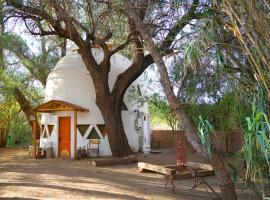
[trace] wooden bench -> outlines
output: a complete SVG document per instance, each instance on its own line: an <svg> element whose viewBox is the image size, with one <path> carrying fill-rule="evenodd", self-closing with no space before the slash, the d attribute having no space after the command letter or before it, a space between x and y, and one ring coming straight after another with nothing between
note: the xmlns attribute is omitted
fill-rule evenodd
<svg viewBox="0 0 270 200"><path fill-rule="evenodd" d="M149 171L157 173L163 174L165 179L165 183L164 187L166 188L169 182L172 186L171 190L175 193L175 186L174 181L179 180L190 178L194 179L194 183L193 183L192 187L185 190L191 190L203 184L207 192L208 192L207 188L211 190L213 195L216 197L214 198L220 199L220 197L214 190L203 178L205 176L209 176L214 175L213 167L210 164L191 162L187 162L184 164L185 170L181 171L179 171L179 166L175 165L169 166L162 166L150 164L148 163L138 162L139 173L140 172L141 173L145 171ZM212 196L210 193L208 195Z"/></svg>

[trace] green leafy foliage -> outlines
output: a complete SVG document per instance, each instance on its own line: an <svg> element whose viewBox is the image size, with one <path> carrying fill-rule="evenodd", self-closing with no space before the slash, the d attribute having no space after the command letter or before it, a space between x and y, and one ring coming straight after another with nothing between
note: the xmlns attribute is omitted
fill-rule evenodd
<svg viewBox="0 0 270 200"><path fill-rule="evenodd" d="M171 109L167 101L161 98L161 96L155 93L148 99L148 103L151 116L151 123L153 127L156 124L165 124L169 125L172 129L172 130L176 130L177 128L178 120L177 120L175 115L173 114Z"/></svg>
<svg viewBox="0 0 270 200"><path fill-rule="evenodd" d="M0 97L0 146L3 147L7 146L8 147L13 147L26 146L32 143L32 133L27 121L26 118L23 113L20 112L20 109L18 105L12 96L7 94L5 95L1 94Z"/></svg>
<svg viewBox="0 0 270 200"><path fill-rule="evenodd" d="M36 53L32 52L25 41L19 36L11 32L7 32L0 35L0 47L8 51L11 55L15 55L21 65L25 67L29 73L24 74L28 74L28 78L34 79L40 82L45 86L47 77L49 73L59 59L59 53L56 44L53 40L49 40L43 37L40 42L41 44L41 48L40 53ZM18 71L20 70L15 70Z"/></svg>
<svg viewBox="0 0 270 200"><path fill-rule="evenodd" d="M204 145L205 146L210 157L211 157L212 150L213 146L211 141L210 134L214 132L214 128L213 127L209 122L210 121L204 120L200 115L199 117L199 124L197 130L198 128L198 133L201 140L202 145Z"/></svg>
<svg viewBox="0 0 270 200"><path fill-rule="evenodd" d="M128 101L132 103L137 106L141 107L146 102L148 97L147 96L142 94L141 90L139 85L131 85L129 89L128 90Z"/></svg>
<svg viewBox="0 0 270 200"><path fill-rule="evenodd" d="M217 103L213 104L192 104L186 106L186 111L190 119L191 119L195 126L199 126L200 120L197 116L201 116L212 124L215 130L227 131L235 129L239 129L244 121L245 117L250 113L249 105L243 101L238 100L236 95L233 93L228 93L217 101Z"/></svg>
<svg viewBox="0 0 270 200"><path fill-rule="evenodd" d="M32 137L32 131L28 124L26 119L24 115L21 112L18 116L18 114L13 115L13 118L11 122L9 133L10 141L11 141L8 145L7 143L7 147L25 147L31 145L33 140Z"/></svg>
<svg viewBox="0 0 270 200"><path fill-rule="evenodd" d="M247 169L246 170L246 181L255 183L258 188L262 191L264 197L264 185L267 179L270 172L270 128L269 117L265 113L266 109L264 93L261 86L258 90L258 94L254 96L252 104L252 114L248 117L246 117L246 122L244 128L244 144L240 154L245 161Z"/></svg>
<svg viewBox="0 0 270 200"><path fill-rule="evenodd" d="M8 133L10 127L11 117L10 108L12 105L10 100L11 99L4 96L0 95L0 147L4 147L5 146L7 141Z"/></svg>

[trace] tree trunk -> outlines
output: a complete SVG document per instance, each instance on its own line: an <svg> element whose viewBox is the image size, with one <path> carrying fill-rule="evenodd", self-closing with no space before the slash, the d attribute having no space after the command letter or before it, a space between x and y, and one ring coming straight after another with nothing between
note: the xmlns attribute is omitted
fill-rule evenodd
<svg viewBox="0 0 270 200"><path fill-rule="evenodd" d="M61 48L61 58L65 56L66 56L66 51L67 43L67 39L65 38L60 38L61 42L60 46Z"/></svg>
<svg viewBox="0 0 270 200"><path fill-rule="evenodd" d="M31 127L32 125L32 123L31 116L35 116L36 118L36 114L32 111L32 107L30 103L26 98L22 92L19 88L15 88L13 92L14 95L16 99L19 104L21 109L24 113L26 116L28 122Z"/></svg>
<svg viewBox="0 0 270 200"><path fill-rule="evenodd" d="M9 128L9 126L10 128L9 123L7 124L0 124L0 148L2 148L6 147L8 135Z"/></svg>
<svg viewBox="0 0 270 200"><path fill-rule="evenodd" d="M128 143L127 137L124 130L121 114L121 109L125 90L123 89L124 85L122 85L116 90L111 92L109 88L108 80L109 76L110 66L110 56L104 52L104 57L102 62L102 66L98 66L91 52L91 45L79 49L79 52L82 56L83 61L91 75L93 82L95 90L96 96L96 103L102 114L108 134L109 142L113 157L123 157L131 154L132 152L130 147ZM98 69L104 71L93 70Z"/></svg>
<svg viewBox="0 0 270 200"><path fill-rule="evenodd" d="M96 102L103 116L108 134L109 141L112 154L113 157L123 157L132 154L131 148L130 148L127 137L124 130L123 121L122 123L121 109L122 101L117 99L112 97L108 99L104 99L97 98Z"/></svg>
<svg viewBox="0 0 270 200"><path fill-rule="evenodd" d="M2 121L0 124L0 148L3 147L7 146L6 145L8 135L10 120L6 120L8 121ZM5 27L3 19L3 3L4 2L0 1L0 35L4 33L5 29ZM4 69L5 68L4 57L4 52L3 48L0 48L0 69ZM10 119L10 117L7 118Z"/></svg>
<svg viewBox="0 0 270 200"><path fill-rule="evenodd" d="M170 81L166 67L164 62L161 56L158 51L158 47L155 44L149 31L147 27L140 18L139 18L135 9L131 4L128 4L128 10L130 15L134 21L137 27L140 32L143 39L147 46L150 53L151 54L160 74L160 81L162 85L164 92L166 95L169 102L170 106L176 115L180 123L181 127L185 132L185 136L186 136L189 142L193 147L193 148L207 159L209 159L208 154L205 148L201 143L199 138L192 124L183 109L180 105L180 100L175 96L172 85ZM216 175L220 182L220 186L222 194L222 199L228 200L232 200L237 199L236 191L235 190L234 185L230 177L230 175L223 161L218 155L211 155L210 161L215 171Z"/></svg>
<svg viewBox="0 0 270 200"><path fill-rule="evenodd" d="M5 31L5 26L3 18L4 17L3 12L3 3L4 2L0 1L0 34L2 35ZM0 48L0 70L1 68L4 69L4 52L3 48Z"/></svg>
<svg viewBox="0 0 270 200"><path fill-rule="evenodd" d="M232 182L230 174L225 164L223 159L220 158L220 156L214 153L211 156L210 162L213 167L215 174L217 178L220 182L220 188L222 195L222 199L225 200L233 200L237 199L237 195L235 189L234 183Z"/></svg>

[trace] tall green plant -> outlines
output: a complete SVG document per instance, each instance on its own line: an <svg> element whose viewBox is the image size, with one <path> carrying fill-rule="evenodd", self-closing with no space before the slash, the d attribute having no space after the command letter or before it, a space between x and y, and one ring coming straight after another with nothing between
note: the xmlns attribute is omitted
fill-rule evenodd
<svg viewBox="0 0 270 200"><path fill-rule="evenodd" d="M243 147L241 152L244 157L247 169L246 172L246 181L255 183L261 190L264 197L264 185L270 172L270 125L268 117L265 113L266 109L263 92L260 88L258 94L254 96L254 99L252 105L252 109L253 111L251 116L246 118L246 124L244 133L243 138L244 136L244 142Z"/></svg>
<svg viewBox="0 0 270 200"><path fill-rule="evenodd" d="M198 127L198 133L201 140L201 142L206 148L210 157L211 157L211 155L213 147L210 136L214 131L214 130L213 126L208 122L210 121L205 120L200 116L199 115L199 119L200 121Z"/></svg>

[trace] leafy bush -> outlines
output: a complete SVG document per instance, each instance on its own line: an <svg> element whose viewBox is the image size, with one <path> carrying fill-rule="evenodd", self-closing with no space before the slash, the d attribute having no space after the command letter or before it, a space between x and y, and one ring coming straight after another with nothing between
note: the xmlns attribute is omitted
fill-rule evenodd
<svg viewBox="0 0 270 200"><path fill-rule="evenodd" d="M25 117L22 113L18 114L13 116L13 120L11 122L9 133L8 137L9 137L7 144L7 147L23 147L32 144L32 132L30 127L29 126Z"/></svg>
<svg viewBox="0 0 270 200"><path fill-rule="evenodd" d="M197 117L200 116L204 119L210 122L213 126L215 130L221 130L226 131L240 128L241 124L245 122L245 117L251 113L249 106L243 102L238 102L236 95L232 93L228 93L220 99L214 104L194 104L186 106L186 111L189 117L197 128L201 120Z"/></svg>

